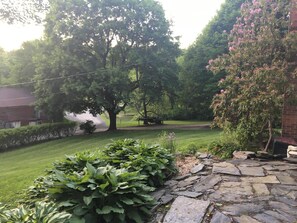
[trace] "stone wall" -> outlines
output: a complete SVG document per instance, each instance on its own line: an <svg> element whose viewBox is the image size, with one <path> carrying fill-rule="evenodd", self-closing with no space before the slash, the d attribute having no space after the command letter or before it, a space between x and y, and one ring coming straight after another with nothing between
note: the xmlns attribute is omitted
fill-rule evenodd
<svg viewBox="0 0 297 223"><path fill-rule="evenodd" d="M297 139L297 106L291 105L288 99L285 103L283 111L282 124L282 136L284 137L288 137L292 138ZM292 0L292 9L290 14L291 24L290 30L293 32L297 32L297 0ZM296 65L297 67L297 58L292 61L294 66ZM295 79L294 81L296 84L296 90L297 88L297 82Z"/></svg>

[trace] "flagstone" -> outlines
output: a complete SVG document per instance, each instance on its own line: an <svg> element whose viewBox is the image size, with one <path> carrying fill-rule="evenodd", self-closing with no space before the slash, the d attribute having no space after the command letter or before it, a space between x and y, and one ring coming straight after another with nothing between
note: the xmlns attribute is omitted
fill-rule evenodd
<svg viewBox="0 0 297 223"><path fill-rule="evenodd" d="M163 223L179 223L183 222L192 223L201 223L206 212L208 207L209 207L210 203L209 201L197 200L192 198L188 198L183 196L178 196L175 200L172 205L165 217Z"/></svg>

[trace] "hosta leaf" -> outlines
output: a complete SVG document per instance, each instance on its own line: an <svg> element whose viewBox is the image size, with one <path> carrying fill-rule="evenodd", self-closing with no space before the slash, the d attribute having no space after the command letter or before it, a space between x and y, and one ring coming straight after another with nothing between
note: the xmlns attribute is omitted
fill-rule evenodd
<svg viewBox="0 0 297 223"><path fill-rule="evenodd" d="M96 212L99 214L110 214L112 212L122 214L124 213L124 209L122 208L111 206L105 206L101 209L96 209Z"/></svg>
<svg viewBox="0 0 297 223"><path fill-rule="evenodd" d="M128 205L133 205L134 203L135 202L131 199L127 198L121 198L120 201Z"/></svg>
<svg viewBox="0 0 297 223"><path fill-rule="evenodd" d="M93 198L92 196L87 196L89 197L85 196L83 198L84 202L87 206L92 202Z"/></svg>
<svg viewBox="0 0 297 223"><path fill-rule="evenodd" d="M132 209L133 210L129 210L127 213L128 217L133 220L137 223L142 223L144 222L139 214L136 210Z"/></svg>
<svg viewBox="0 0 297 223"><path fill-rule="evenodd" d="M69 223L85 223L85 220L83 218L79 218L75 216L73 216L69 219Z"/></svg>

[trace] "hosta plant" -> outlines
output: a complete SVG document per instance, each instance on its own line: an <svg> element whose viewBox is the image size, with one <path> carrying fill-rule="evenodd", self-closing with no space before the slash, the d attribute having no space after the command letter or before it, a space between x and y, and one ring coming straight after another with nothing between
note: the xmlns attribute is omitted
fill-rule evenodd
<svg viewBox="0 0 297 223"><path fill-rule="evenodd" d="M174 156L169 150L164 148L159 145L147 145L137 140L131 139L125 139L116 141L108 145L104 151L103 149L104 158L109 164L113 166L122 168L126 168L131 171L139 171L143 174L148 176L148 185L156 187L162 185L166 179L176 173L175 161Z"/></svg>
<svg viewBox="0 0 297 223"><path fill-rule="evenodd" d="M30 208L23 206L13 209L6 209L6 207L0 204L0 222L3 223L64 223L68 222L68 221L71 216L71 215L65 212L61 211L59 211L56 205L52 203L41 202L37 202L34 208Z"/></svg>
<svg viewBox="0 0 297 223"><path fill-rule="evenodd" d="M48 188L49 197L54 200L65 210L73 214L72 218L69 222L84 222L88 223L99 222L143 222L150 213L150 209L154 203L154 199L148 194L155 189L144 184L147 177L136 172L130 172L125 169L117 169L109 165L102 167L95 168L92 164L87 163L83 171L79 172L67 173L57 170L53 172L52 182L44 182Z"/></svg>

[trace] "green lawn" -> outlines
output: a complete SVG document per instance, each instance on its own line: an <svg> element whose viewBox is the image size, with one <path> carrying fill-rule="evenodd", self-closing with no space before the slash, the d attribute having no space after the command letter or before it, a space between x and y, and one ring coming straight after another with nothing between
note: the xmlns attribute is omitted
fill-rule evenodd
<svg viewBox="0 0 297 223"><path fill-rule="evenodd" d="M131 131L104 132L100 132L92 135L80 136L75 136L63 139L48 142L36 145L26 147L16 150L8 152L0 153L0 202L11 204L14 204L22 195L23 190L30 186L35 178L44 174L44 170L51 167L51 164L55 161L63 158L67 154L72 154L78 151L87 150L94 150L101 147L101 148L112 140L124 138L135 138L144 140L147 143L157 143L161 130ZM219 131L207 129L199 130L165 130L168 132L175 132L176 136L177 148L180 148L189 144L194 143L205 148L206 145L219 137Z"/></svg>

